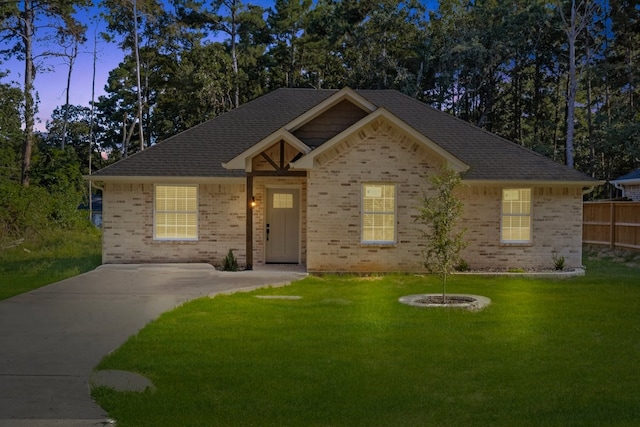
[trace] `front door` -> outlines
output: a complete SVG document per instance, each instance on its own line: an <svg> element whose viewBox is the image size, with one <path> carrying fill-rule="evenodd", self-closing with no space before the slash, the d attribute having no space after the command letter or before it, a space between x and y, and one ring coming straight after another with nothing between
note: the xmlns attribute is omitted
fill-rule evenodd
<svg viewBox="0 0 640 427"><path fill-rule="evenodd" d="M299 190L288 188L267 188L267 194L266 237L266 263L298 263L299 259L300 227Z"/></svg>

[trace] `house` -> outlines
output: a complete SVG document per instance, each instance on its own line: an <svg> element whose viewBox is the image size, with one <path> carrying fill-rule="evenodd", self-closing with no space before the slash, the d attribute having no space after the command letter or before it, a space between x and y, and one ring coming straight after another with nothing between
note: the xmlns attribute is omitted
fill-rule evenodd
<svg viewBox="0 0 640 427"><path fill-rule="evenodd" d="M629 199L633 201L640 201L640 169L639 169L611 181L610 182L618 189L622 190L622 196Z"/></svg>
<svg viewBox="0 0 640 427"><path fill-rule="evenodd" d="M444 164L462 174L465 185L458 195L466 205L461 224L468 229L463 257L473 269L552 268L552 252L565 257L567 267L582 266L581 232L583 195L601 182L392 90L343 90L279 89L96 172L91 179L103 188L103 263L180 262L208 262L219 266L230 248L248 269L268 263L304 264L309 272L423 272L422 254L425 247L420 226L415 220L422 197L431 191L424 176L439 173Z"/></svg>

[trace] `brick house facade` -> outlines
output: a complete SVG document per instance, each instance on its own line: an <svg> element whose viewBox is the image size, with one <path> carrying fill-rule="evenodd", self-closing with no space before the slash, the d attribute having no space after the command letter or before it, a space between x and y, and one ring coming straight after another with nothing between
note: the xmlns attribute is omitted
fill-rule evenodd
<svg viewBox="0 0 640 427"><path fill-rule="evenodd" d="M466 206L459 226L467 228L465 239L469 244L462 254L471 269L553 268L552 251L564 257L569 268L582 265L581 237L582 193L599 182L393 91L353 91L348 88L338 91L278 90L98 172L90 178L103 184L103 263L180 262L208 262L218 266L231 248L241 264L251 268L271 262L304 264L309 272L421 272L424 246L421 227L415 220L422 197L431 191L425 177L447 166L462 174L464 185L457 194Z"/></svg>

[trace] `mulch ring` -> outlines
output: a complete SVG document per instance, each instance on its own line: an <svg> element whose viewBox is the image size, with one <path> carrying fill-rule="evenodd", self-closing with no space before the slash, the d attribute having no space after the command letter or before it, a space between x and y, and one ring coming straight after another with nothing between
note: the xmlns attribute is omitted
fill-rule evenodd
<svg viewBox="0 0 640 427"><path fill-rule="evenodd" d="M399 302L405 304L416 307L421 307L428 308L437 307L460 308L475 311L479 311L491 303L490 299L486 297L476 295L460 294L446 294L443 299L443 294L419 294L415 295L410 295L399 298Z"/></svg>

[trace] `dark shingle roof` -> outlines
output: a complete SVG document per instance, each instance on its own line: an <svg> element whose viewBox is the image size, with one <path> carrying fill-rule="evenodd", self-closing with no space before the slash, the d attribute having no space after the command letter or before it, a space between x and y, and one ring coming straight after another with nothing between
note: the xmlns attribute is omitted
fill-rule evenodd
<svg viewBox="0 0 640 427"><path fill-rule="evenodd" d="M244 176L243 171L224 169L221 164L228 161L337 92L336 90L288 89L278 89L238 108L179 134L97 172L93 176L160 176L233 177ZM574 181L595 181L590 177L516 144L490 133L393 90L357 90L356 93L378 107L383 107L425 136L468 165L470 169L465 174L465 179L474 180Z"/></svg>
<svg viewBox="0 0 640 427"><path fill-rule="evenodd" d="M375 105L383 106L415 129L468 165L470 169L463 175L466 180L521 180L544 181L596 181L587 175L555 162L548 158L448 114L431 107L421 102L396 91L388 90L379 91L371 90L357 92Z"/></svg>
<svg viewBox="0 0 640 427"><path fill-rule="evenodd" d="M634 171L615 179L614 181L631 180L633 180L640 179L640 169L638 169Z"/></svg>
<svg viewBox="0 0 640 427"><path fill-rule="evenodd" d="M95 173L94 176L158 176L233 177L244 176L244 171L223 169L222 165L305 112L332 95L336 91L319 91L311 89L293 90L279 89L217 117L185 131L103 169Z"/></svg>

